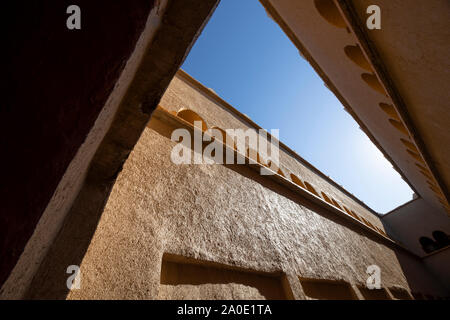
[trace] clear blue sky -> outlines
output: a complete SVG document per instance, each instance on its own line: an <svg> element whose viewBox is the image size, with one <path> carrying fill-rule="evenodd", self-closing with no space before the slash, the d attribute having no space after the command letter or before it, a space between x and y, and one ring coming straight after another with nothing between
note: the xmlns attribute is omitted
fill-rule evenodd
<svg viewBox="0 0 450 320"><path fill-rule="evenodd" d="M271 20L258 0L222 0L219 6L193 48L182 67L187 72L206 86L213 89L218 95L266 129L280 129L280 139L297 153L356 196L377 212L384 213L412 199L413 192L382 154L359 128L357 124L331 92L324 86L323 82L308 63L299 55L298 51L275 22Z"/></svg>

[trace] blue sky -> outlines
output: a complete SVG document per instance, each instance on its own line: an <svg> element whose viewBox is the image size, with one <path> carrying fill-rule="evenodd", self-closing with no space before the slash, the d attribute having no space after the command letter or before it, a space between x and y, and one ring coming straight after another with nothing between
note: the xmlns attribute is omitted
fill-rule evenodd
<svg viewBox="0 0 450 320"><path fill-rule="evenodd" d="M221 97L267 130L280 128L280 140L294 150L301 156L356 196L377 212L384 213L412 199L413 192L382 154L359 128L357 124L331 92L324 85L321 79L307 62L300 56L298 51L275 22L271 20L258 0L222 0L219 6L194 46L182 67L187 72L207 87L211 88Z"/></svg>

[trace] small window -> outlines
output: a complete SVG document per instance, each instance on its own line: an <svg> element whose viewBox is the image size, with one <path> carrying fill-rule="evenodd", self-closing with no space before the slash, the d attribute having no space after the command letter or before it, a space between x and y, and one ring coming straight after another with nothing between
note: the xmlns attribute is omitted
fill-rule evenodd
<svg viewBox="0 0 450 320"><path fill-rule="evenodd" d="M438 246L435 241L434 241L428 237L424 237L426 236L419 238L419 243L421 244L422 248L425 252L426 253L430 253L438 249Z"/></svg>
<svg viewBox="0 0 450 320"><path fill-rule="evenodd" d="M438 249L443 248L450 245L450 238L445 232L438 230L432 232L433 239L434 239Z"/></svg>

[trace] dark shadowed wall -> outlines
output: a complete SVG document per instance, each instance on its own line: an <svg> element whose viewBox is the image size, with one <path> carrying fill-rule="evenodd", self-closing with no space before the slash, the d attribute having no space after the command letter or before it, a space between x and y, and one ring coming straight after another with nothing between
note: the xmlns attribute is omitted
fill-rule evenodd
<svg viewBox="0 0 450 320"><path fill-rule="evenodd" d="M3 284L18 259L67 167L90 130L113 88L144 27L148 15L154 4L154 0L80 1L18 1L3 11L8 27L4 49L7 53L6 68L6 86L0 109L0 136L2 177L0 187L0 286ZM81 30L67 30L66 25L66 8L73 3L81 7Z"/></svg>

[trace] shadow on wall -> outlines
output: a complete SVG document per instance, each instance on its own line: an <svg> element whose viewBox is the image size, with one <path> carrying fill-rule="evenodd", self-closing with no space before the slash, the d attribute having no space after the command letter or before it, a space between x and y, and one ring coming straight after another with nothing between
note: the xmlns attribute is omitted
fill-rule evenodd
<svg viewBox="0 0 450 320"><path fill-rule="evenodd" d="M422 259L417 256L408 253L397 249L393 249L396 255L411 292L418 296L450 297L450 293L441 280L436 277L425 265ZM389 288L395 299L403 299L407 297L394 288Z"/></svg>
<svg viewBox="0 0 450 320"><path fill-rule="evenodd" d="M73 265L80 266L94 234L115 181L111 181L109 185L98 185L86 183L65 220L63 226L35 275L27 293L25 295L24 299L66 299L70 290L66 287L66 282L69 275L66 272L68 266Z"/></svg>
<svg viewBox="0 0 450 320"><path fill-rule="evenodd" d="M113 88L145 25L148 14L153 6L154 1L144 0L92 1L82 0L76 1L83 11L81 30L67 30L66 25L66 9L74 1L61 0L57 1L8 1L8 14L2 18L7 19L6 42L6 63L3 72L6 79L0 114L0 136L9 138L2 140L2 152L9 155L0 159L2 168L9 168L3 172L0 196L0 287L7 278L16 263L70 162L85 139Z"/></svg>
<svg viewBox="0 0 450 320"><path fill-rule="evenodd" d="M99 147L88 171L86 181L65 220L64 224L35 275L24 297L40 299L65 299L69 291L66 286L67 275L66 270L69 265L80 265L95 231L115 180L125 161L145 127L151 112L157 105L166 88L185 58L197 36L214 10L217 4L217 0L186 0L184 1L169 1L164 11L164 17L149 45L145 49L145 54L141 62L140 68L121 105L106 136ZM139 22L141 16L144 25L149 13L142 8L152 8L152 0L132 1L135 9L128 14L120 3L96 4L101 13L91 15L97 23L108 30L90 39L91 48L86 53L90 58L95 51L94 56L100 59L107 72L107 77L89 67L81 69L58 58L63 67L56 68L58 72L70 75L71 80L82 86L87 82L73 76L72 71L93 73L100 80L93 82L112 90L115 82L113 66L105 57L109 57L115 46L104 45L105 35L114 45L118 43L118 34L124 36L125 42L134 47L131 41L132 32L128 29L124 29L120 20ZM26 90L21 90L19 97L31 97L32 102L24 105L32 106L31 110L40 114L43 109L60 118L65 112L53 112L47 110L46 100L41 100ZM23 123L24 108L16 108L20 114L20 125L11 124L25 133L26 139L24 145L12 140L16 148L33 150L30 140L39 130L33 130L33 135L22 129L31 128ZM22 206L30 206L37 201L25 201L23 180L12 171L13 178L20 186L20 201L8 199L14 202L11 212L16 212L18 204ZM50 77L57 88L65 88L71 92L84 92L90 100L104 98L96 91L73 90L69 85L61 86L61 77ZM6 274L3 270L3 248L16 249L12 245L2 243L5 234L1 232L5 226L0 223L0 252L1 256L0 283ZM56 93L66 99L65 93L54 89L46 97L58 102L58 106L71 105L56 97ZM49 124L45 114L38 117L29 116L33 125ZM32 168L35 172L36 164L36 152L32 156L22 157L26 161L33 161L34 166L23 165L19 163L20 168ZM69 117L69 121L73 126L73 133L81 135L83 140L86 133L80 131L79 124ZM31 188L34 198L48 175L44 174L45 179L37 179L37 187ZM38 219L26 219L26 215L16 215L21 224L32 222L36 223ZM35 39L39 45L31 46L38 49L42 48L41 33ZM105 11L104 8L115 8L118 18ZM69 108L75 114L77 119L85 118L77 109ZM102 51L94 50L98 43L109 52L102 55ZM64 136L58 128L51 125L47 127L56 130L58 139ZM48 89L52 89L41 77L34 77ZM129 52L117 66L119 70L129 56ZM52 162L45 161L43 168L55 166ZM37 100L46 108L34 108ZM18 56L21 62L38 61L35 59L22 59ZM47 155L46 149L38 146L39 152ZM91 112L90 104L79 103ZM53 41L58 47L64 48L59 41ZM26 75L35 74L25 67ZM8 233L17 232L7 226ZM111 32L112 25L120 31ZM62 121L61 126L66 129L66 121ZM71 72L67 72L67 65L72 66ZM63 14L62 24L64 27L66 18ZM6 238L16 239L16 235L9 237L6 233ZM59 54L61 50L55 52L51 49L52 54ZM79 93L75 100L81 102ZM116 23L104 23L110 19ZM37 86L34 90L40 91L41 86ZM78 57L77 53L68 58ZM86 1L85 6L94 1ZM68 141L63 141L62 145L66 145ZM23 148L25 144L31 148ZM39 9L44 6L36 5ZM32 24L36 21L31 19ZM50 148L56 150L61 148Z"/></svg>

